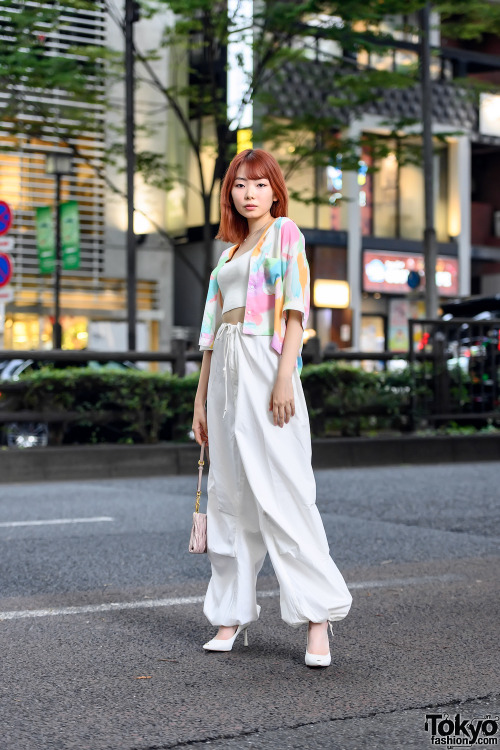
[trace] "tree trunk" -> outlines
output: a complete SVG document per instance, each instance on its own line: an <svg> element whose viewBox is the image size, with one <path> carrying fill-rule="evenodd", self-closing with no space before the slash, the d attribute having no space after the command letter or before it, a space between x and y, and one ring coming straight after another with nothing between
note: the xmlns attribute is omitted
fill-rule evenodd
<svg viewBox="0 0 500 750"><path fill-rule="evenodd" d="M211 199L210 195L203 196L204 212L203 241L204 265L204 270L203 274L204 280L204 288L202 289L200 305L200 320L202 319L210 277L213 266L212 254L213 244L213 240L210 219L210 209Z"/></svg>

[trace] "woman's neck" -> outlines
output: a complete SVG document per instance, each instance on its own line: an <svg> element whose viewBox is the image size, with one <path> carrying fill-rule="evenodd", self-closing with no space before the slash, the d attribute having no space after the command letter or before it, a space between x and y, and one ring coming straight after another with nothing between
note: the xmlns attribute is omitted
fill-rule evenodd
<svg viewBox="0 0 500 750"><path fill-rule="evenodd" d="M258 229L264 228L272 219L270 211L266 215L255 219L251 218L247 218L248 228L248 236L254 233L256 234Z"/></svg>

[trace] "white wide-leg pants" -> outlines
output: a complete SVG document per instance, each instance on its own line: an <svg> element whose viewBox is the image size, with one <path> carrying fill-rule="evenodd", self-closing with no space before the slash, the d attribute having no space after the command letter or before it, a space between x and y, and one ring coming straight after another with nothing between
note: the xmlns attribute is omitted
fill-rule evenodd
<svg viewBox="0 0 500 750"><path fill-rule="evenodd" d="M296 369L293 376L295 415L283 428L274 425L269 403L279 364L279 356L270 346L271 336L243 335L242 325L222 324L218 331L212 355L207 400L207 416L210 456L207 520L208 551L212 572L204 604L204 613L213 626L244 624L258 619L260 608L256 602L256 579L268 552L279 583L281 616L289 625L297 627L304 623L341 620L349 611L352 598L341 574L330 556L326 535L316 504L316 486L311 464L311 446L308 414L299 374Z"/></svg>

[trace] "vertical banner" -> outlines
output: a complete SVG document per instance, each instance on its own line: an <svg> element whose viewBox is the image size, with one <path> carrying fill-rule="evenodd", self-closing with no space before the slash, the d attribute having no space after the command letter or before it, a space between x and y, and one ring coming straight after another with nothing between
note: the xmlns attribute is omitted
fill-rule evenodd
<svg viewBox="0 0 500 750"><path fill-rule="evenodd" d="M388 348L390 351L403 352L407 352L409 347L408 330L408 320L411 316L411 310L410 301L406 298L391 298L389 302Z"/></svg>
<svg viewBox="0 0 500 750"><path fill-rule="evenodd" d="M36 209L36 230L37 248L40 274L50 274L54 272L55 268L55 238L54 225L51 207L40 207Z"/></svg>
<svg viewBox="0 0 500 750"><path fill-rule="evenodd" d="M77 201L68 201L60 205L61 248L62 256L62 267L66 270L77 270L80 266L80 247L79 224L79 213Z"/></svg>

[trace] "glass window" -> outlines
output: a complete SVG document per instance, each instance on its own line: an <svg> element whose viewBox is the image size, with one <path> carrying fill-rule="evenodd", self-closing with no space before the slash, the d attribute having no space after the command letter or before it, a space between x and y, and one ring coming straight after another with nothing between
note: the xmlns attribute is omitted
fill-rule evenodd
<svg viewBox="0 0 500 750"><path fill-rule="evenodd" d="M343 180L342 157L339 155L334 163L326 168L326 188L330 205L330 230L347 230L347 202L344 198L343 187ZM363 235L372 235L373 201L372 192L373 176L369 171L372 160L368 151L364 150L358 164L359 203L361 210L362 231Z"/></svg>
<svg viewBox="0 0 500 750"><path fill-rule="evenodd" d="M398 164L395 152L390 152L386 157L378 162L373 181L373 232L375 236L386 237L393 237L397 236L397 213L396 208L397 204L398 184Z"/></svg>
<svg viewBox="0 0 500 750"><path fill-rule="evenodd" d="M4 349L19 350L38 349L40 342L40 324L39 317L34 314L17 313L13 316L6 319L4 333Z"/></svg>
<svg viewBox="0 0 500 750"><path fill-rule="evenodd" d="M378 161L376 170L373 176L373 235L381 237L403 237L409 239L422 239L425 223L424 192L424 177L422 164L418 161L420 152L415 148L411 160L405 157L404 146L392 141L393 149L383 158ZM436 146L433 169L434 175L435 225L438 241L447 241L448 189L448 158L447 147ZM414 147L419 145L418 140L412 143L408 139L407 144Z"/></svg>

